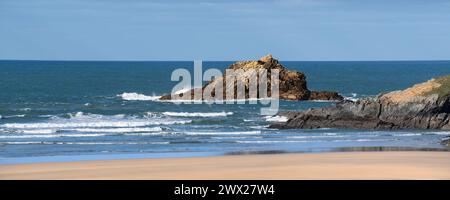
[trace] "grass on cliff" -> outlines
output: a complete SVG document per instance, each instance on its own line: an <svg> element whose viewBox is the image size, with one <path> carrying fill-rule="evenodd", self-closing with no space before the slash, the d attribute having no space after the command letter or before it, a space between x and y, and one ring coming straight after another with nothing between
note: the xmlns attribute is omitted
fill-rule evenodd
<svg viewBox="0 0 450 200"><path fill-rule="evenodd" d="M442 98L450 95L450 75L446 75L448 76L444 76L436 78L435 81L440 84L441 84L441 86L428 92L427 94L429 95L434 94L438 94L439 98Z"/></svg>

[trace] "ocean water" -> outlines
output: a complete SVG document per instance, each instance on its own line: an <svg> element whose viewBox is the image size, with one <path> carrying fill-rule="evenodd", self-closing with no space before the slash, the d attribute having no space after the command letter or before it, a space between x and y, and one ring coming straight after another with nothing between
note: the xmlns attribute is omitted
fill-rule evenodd
<svg viewBox="0 0 450 200"><path fill-rule="evenodd" d="M159 96L169 93L177 82L170 81L172 70L179 68L193 69L193 62L104 62L58 61L0 61L0 163L7 163L50 160L55 161L86 159L151 157L175 157L264 152L315 152L332 151L345 148L372 147L429 148L433 149L446 148L438 144L443 137L450 135L450 132L414 130L382 131L343 130L333 129L303 130L276 130L266 128L272 120L281 120L276 117L267 117L259 115L261 105L243 104L239 105L175 104L171 102L154 101ZM306 74L309 88L313 90L326 90L337 91L350 99L371 97L383 92L402 89L437 76L450 74L450 61L343 62L292 62L280 62L288 68L301 71ZM280 101L280 111L298 110L331 105L333 102L289 101ZM233 62L203 62L203 69L214 68L224 69Z"/></svg>

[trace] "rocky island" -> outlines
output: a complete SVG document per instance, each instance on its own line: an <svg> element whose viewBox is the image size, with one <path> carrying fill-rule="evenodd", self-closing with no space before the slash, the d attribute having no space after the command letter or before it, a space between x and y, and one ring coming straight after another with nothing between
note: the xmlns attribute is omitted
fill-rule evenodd
<svg viewBox="0 0 450 200"><path fill-rule="evenodd" d="M273 58L271 54L266 55L268 56L263 57L256 61L243 61L237 62L229 66L227 69L234 69L232 70L242 69L244 72L243 76L237 78L236 81L241 81L245 88L245 98L249 98L249 80L248 78L249 74L244 74L255 69L266 69L268 72L268 76L270 77L270 70L275 69L279 69L279 98L286 100L317 100L338 101L343 100L343 97L336 92L324 91L310 91L307 87L306 77L305 74L297 71L289 70L279 63L278 60ZM195 90L201 90L202 95L206 87L212 86L223 82L223 88L229 86L226 82L223 76L213 80L206 84L202 88L194 89L193 90L175 95L181 95L179 96L190 95L192 100L201 100L199 99L195 99L194 94ZM161 96L160 100L170 100L172 94ZM233 83L235 92L237 83ZM270 85L270 78L268 80L268 85ZM235 99L237 98L235 94ZM225 95L223 95L224 99Z"/></svg>
<svg viewBox="0 0 450 200"><path fill-rule="evenodd" d="M381 94L374 98L368 98L355 101L344 100L333 106L321 108L311 109L304 111L298 111L279 113L289 119L285 122L271 124L271 128L288 129L342 128L357 129L425 129L450 130L450 75L429 80L429 81L418 84L404 90Z"/></svg>

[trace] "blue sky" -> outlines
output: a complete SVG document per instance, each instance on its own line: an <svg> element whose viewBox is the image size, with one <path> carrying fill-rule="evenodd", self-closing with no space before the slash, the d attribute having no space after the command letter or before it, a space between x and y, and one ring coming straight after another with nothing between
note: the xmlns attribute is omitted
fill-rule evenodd
<svg viewBox="0 0 450 200"><path fill-rule="evenodd" d="M58 0L0 0L0 59L76 60L228 60L255 59L269 53L282 60L450 60L450 0L312 0L193 0L189 1L177 0Z"/></svg>

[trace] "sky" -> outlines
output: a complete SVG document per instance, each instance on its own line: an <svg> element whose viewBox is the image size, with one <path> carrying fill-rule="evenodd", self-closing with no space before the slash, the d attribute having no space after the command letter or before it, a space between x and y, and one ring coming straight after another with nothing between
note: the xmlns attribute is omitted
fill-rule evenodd
<svg viewBox="0 0 450 200"><path fill-rule="evenodd" d="M62 0L0 0L0 59L41 60L200 60L245 60L256 59L270 53L278 59L287 61L390 60L450 60L450 0L189 0Z"/></svg>

